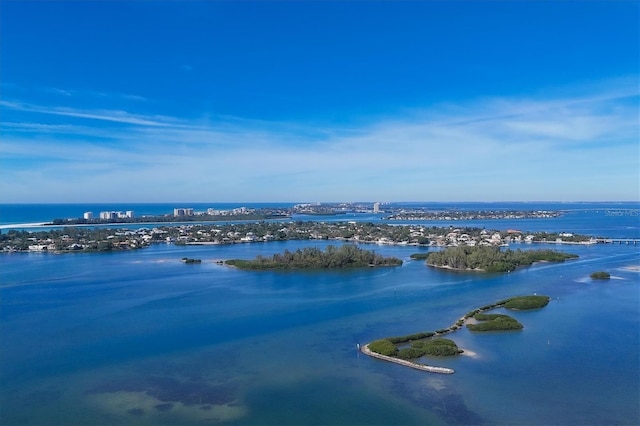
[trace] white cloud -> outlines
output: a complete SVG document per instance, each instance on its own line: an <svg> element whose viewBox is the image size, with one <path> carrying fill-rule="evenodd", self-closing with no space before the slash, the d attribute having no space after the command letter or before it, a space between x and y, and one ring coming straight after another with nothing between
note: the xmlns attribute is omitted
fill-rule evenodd
<svg viewBox="0 0 640 426"><path fill-rule="evenodd" d="M57 107L49 108L0 100L0 105L11 110L79 119L83 124L44 124L35 122L3 123L2 167L0 184L7 199L17 201L278 201L382 199L391 200L443 200L638 199L638 170L639 166L637 88L616 88L580 96L543 99L494 99L455 106L440 106L356 127L316 127L302 123L271 123L235 118L208 124L194 120L129 113L125 111L88 111ZM89 125L94 120L117 123L108 129Z"/></svg>
<svg viewBox="0 0 640 426"><path fill-rule="evenodd" d="M72 96L72 94L70 91L62 89L56 88L50 88L49 91L53 93L65 96Z"/></svg>
<svg viewBox="0 0 640 426"><path fill-rule="evenodd" d="M31 104L16 102L4 101L0 101L0 105L10 110L51 115L55 115L112 122L145 126L166 126L170 124L162 121L170 118L168 117L144 117L140 115L132 114L122 110L81 110L64 107L45 107Z"/></svg>

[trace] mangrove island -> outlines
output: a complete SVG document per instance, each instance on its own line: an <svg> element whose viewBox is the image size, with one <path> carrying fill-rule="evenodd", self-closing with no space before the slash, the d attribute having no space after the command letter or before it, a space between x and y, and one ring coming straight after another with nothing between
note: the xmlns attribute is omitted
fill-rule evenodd
<svg viewBox="0 0 640 426"><path fill-rule="evenodd" d="M611 274L605 271L598 271L590 274L590 278L596 280L607 280L611 278Z"/></svg>
<svg viewBox="0 0 640 426"><path fill-rule="evenodd" d="M379 339L363 346L360 351L370 356L425 371L448 374L454 373L452 369L430 366L413 361L426 355L431 356L450 356L463 353L452 340L439 337L455 331L466 324L468 329L472 331L487 331L520 330L524 326L510 316L502 314L485 314L484 312L498 308L504 308L512 310L538 309L547 305L551 299L547 296L539 295L513 297L483 306L467 313L448 328L432 331ZM472 318L480 323L469 323Z"/></svg>
<svg viewBox="0 0 640 426"><path fill-rule="evenodd" d="M523 325L513 318L507 315L501 314L489 314L477 313L473 318L479 322L475 324L466 324L467 328L471 331L495 331L518 330L523 329Z"/></svg>
<svg viewBox="0 0 640 426"><path fill-rule="evenodd" d="M256 270L291 269L327 269L384 266L397 266L402 264L402 260L394 257L384 257L372 251L363 249L351 244L345 244L338 248L334 246L328 246L325 251L312 247L297 250L293 252L286 250L281 254L275 254L271 257L259 256L252 260L233 259L225 261L226 265L233 266L241 269Z"/></svg>
<svg viewBox="0 0 640 426"><path fill-rule="evenodd" d="M535 262L563 262L568 259L573 259L578 257L577 255L550 250L502 250L498 247L490 246L459 246L457 247L450 247L442 251L429 253L426 262L428 266L465 271L496 272L510 272L517 268L531 265Z"/></svg>

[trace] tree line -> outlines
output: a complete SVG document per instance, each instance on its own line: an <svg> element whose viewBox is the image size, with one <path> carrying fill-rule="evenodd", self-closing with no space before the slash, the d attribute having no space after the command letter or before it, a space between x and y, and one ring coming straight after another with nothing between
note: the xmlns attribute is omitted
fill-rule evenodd
<svg viewBox="0 0 640 426"><path fill-rule="evenodd" d="M325 269L376 266L396 266L402 264L402 260L394 257L384 257L372 251L363 249L351 244L345 244L338 248L329 245L324 251L314 247L309 247L292 252L288 250L269 256L258 255L254 260L231 259L224 263L243 269L259 270L266 269Z"/></svg>
<svg viewBox="0 0 640 426"><path fill-rule="evenodd" d="M438 337L442 335L453 332L462 327L467 319L472 318L480 322L476 324L467 324L467 328L472 331L487 331L518 330L523 328L522 324L510 316L502 314L487 314L483 312L502 307L512 310L519 310L538 309L547 305L551 297L544 295L530 295L513 297L480 307L467 313L448 328L437 330L433 332L421 332L408 335L384 338L371 342L368 346L371 351L387 356L405 359L415 359L424 355L441 356L455 355L462 352L452 340ZM398 345L406 346L401 349Z"/></svg>
<svg viewBox="0 0 640 426"><path fill-rule="evenodd" d="M560 262L579 257L575 255L547 249L539 250L502 250L498 247L484 246L459 246L457 247L450 247L442 251L429 253L426 261L429 266L444 267L460 270L475 270L487 272L505 272L512 271L519 267L527 266L539 261Z"/></svg>

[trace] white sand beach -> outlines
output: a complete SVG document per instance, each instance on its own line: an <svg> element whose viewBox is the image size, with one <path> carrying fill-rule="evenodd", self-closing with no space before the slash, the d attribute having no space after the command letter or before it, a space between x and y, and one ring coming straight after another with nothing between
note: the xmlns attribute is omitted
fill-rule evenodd
<svg viewBox="0 0 640 426"><path fill-rule="evenodd" d="M24 228L37 227L44 226L48 223L46 222L40 222L36 223L32 223L12 224L8 224L0 225L0 229Z"/></svg>

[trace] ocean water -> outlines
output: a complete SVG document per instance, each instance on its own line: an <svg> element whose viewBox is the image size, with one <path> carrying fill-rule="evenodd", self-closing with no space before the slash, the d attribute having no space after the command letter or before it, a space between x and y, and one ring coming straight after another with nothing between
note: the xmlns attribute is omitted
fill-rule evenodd
<svg viewBox="0 0 640 426"><path fill-rule="evenodd" d="M441 202L423 203L394 203L393 206L410 208L425 207L431 210L440 211L448 209L467 210L518 210L522 211L539 210L561 211L563 215L557 218L438 221L389 221L384 219L386 213L354 213L326 216L294 215L290 220L335 222L340 221L366 221L396 224L420 224L428 226L481 227L500 230L515 229L526 231L570 232L596 236L605 236L611 238L640 238L640 203L634 202L561 203L557 202L533 203L529 202L509 203L445 203ZM205 211L208 207L225 210L244 206L250 208L287 208L297 203L163 203L161 204L0 204L0 228L33 229L19 226L23 224L49 222L57 218L80 218L85 211L91 211L96 215L101 211L120 211L133 210L137 216L171 214L174 207L191 207L198 211ZM148 223L106 226L124 228L149 227ZM38 229L48 230L53 227L42 227Z"/></svg>
<svg viewBox="0 0 640 426"><path fill-rule="evenodd" d="M249 272L216 265L215 259L255 257L311 245L322 248L332 242L288 242L189 247L160 244L136 252L56 255L43 253L0 254L0 423L4 425L97 424L231 424L276 425L285 424L407 424L631 425L640 422L640 246L614 244L590 246L548 246L580 255L579 259L559 264L540 264L505 275L479 275L435 270L408 258L418 248L395 246L362 246L407 260L402 267L340 271ZM453 375L432 374L369 358L356 351L356 346L383 337L446 327L471 309L507 297L535 293L552 296L549 306L532 312L511 312L526 328L518 332L479 334L461 330L449 336L471 355L423 360L428 363L456 369ZM555 227L599 228L599 235L633 238L638 233L637 217L589 209L590 215L555 219ZM613 278L602 283L590 280L590 272L607 269ZM185 265L178 260L183 257L203 258L203 264Z"/></svg>
<svg viewBox="0 0 640 426"><path fill-rule="evenodd" d="M209 208L224 210L234 209L239 207L256 208L270 207L275 208L284 208L291 207L295 203L165 203L109 203L101 204L92 203L88 204L0 204L0 225L49 222L54 219L75 218L82 218L84 213L88 211L93 212L96 218L101 211L123 211L133 210L136 216L172 214L174 209L184 207L192 208L196 211L205 211Z"/></svg>

